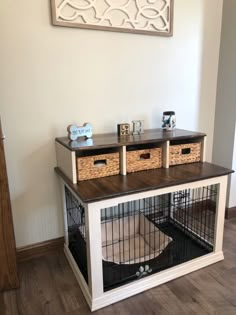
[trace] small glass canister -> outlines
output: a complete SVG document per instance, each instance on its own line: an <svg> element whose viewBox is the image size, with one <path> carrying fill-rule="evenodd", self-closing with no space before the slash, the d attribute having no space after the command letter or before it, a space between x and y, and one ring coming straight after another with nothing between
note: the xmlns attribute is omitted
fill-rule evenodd
<svg viewBox="0 0 236 315"><path fill-rule="evenodd" d="M165 111L164 113L163 111L162 124L162 128L166 130L173 130L175 128L176 124L176 119L175 112L173 111Z"/></svg>

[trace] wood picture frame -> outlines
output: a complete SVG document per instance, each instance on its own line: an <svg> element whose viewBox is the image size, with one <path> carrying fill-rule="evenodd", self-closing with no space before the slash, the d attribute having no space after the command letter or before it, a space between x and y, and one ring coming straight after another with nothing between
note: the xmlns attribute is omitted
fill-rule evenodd
<svg viewBox="0 0 236 315"><path fill-rule="evenodd" d="M145 4L140 5L140 0L102 0L98 2L95 0L84 0L84 4L82 6L83 0L51 0L52 24L56 26L61 26L78 28L118 32L133 33L158 36L173 36L173 24L174 0L144 0Z"/></svg>

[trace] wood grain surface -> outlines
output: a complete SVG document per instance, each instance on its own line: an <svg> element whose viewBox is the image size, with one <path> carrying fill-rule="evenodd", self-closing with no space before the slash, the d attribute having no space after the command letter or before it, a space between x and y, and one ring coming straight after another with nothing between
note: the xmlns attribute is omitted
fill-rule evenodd
<svg viewBox="0 0 236 315"><path fill-rule="evenodd" d="M95 312L96 315L169 315L187 315L191 314L196 315L236 315L236 301L235 297L236 285L236 269L235 265L236 257L236 219L232 219L227 221L225 225L224 244L224 248L225 260L142 293L117 303ZM19 265L20 282L20 288L16 290L0 293L0 315L89 315L91 314L74 275L64 255L61 251L57 252L54 251L42 257L30 260Z"/></svg>
<svg viewBox="0 0 236 315"><path fill-rule="evenodd" d="M200 163L194 163L170 167L168 170L164 168L144 171L136 172L125 176L121 175L118 175L101 178L79 182L78 184L73 184L64 174L59 168L55 168L55 170L58 174L80 198L82 202L93 202L109 198L113 198L130 194L172 186L197 181L214 177L226 175L231 173L234 171L206 162Z"/></svg>
<svg viewBox="0 0 236 315"><path fill-rule="evenodd" d="M124 146L125 145L138 145L142 144L163 142L169 140L171 141L176 140L193 139L205 137L207 135L203 133L189 131L180 129L176 129L168 131L159 128L157 129L144 130L144 134L138 135L121 136L119 137L117 133L95 134L92 138L87 140L83 137L76 141L70 141L69 137L64 137L56 138L56 141L60 143L64 146L70 150L74 151L81 150L89 150Z"/></svg>
<svg viewBox="0 0 236 315"><path fill-rule="evenodd" d="M4 152L3 139L1 127L1 121L0 123L0 291L15 288L18 286L17 266L16 257L16 252L14 232L13 225L11 207L7 173L5 156Z"/></svg>
<svg viewBox="0 0 236 315"><path fill-rule="evenodd" d="M60 237L58 238L49 240L22 247L17 248L17 260L18 262L22 262L30 260L34 258L39 257L45 255L49 252L53 251L54 250L63 250L64 246L64 237Z"/></svg>
<svg viewBox="0 0 236 315"><path fill-rule="evenodd" d="M228 219L235 218L236 216L236 205L235 207L227 208L226 209L226 218Z"/></svg>

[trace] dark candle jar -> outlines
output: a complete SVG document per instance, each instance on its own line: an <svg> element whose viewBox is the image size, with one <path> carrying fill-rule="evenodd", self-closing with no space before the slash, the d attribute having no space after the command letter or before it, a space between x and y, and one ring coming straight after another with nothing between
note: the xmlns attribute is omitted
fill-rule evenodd
<svg viewBox="0 0 236 315"><path fill-rule="evenodd" d="M166 130L173 130L175 128L176 124L176 119L175 112L173 111L165 111L164 113L163 111L162 124L162 128Z"/></svg>

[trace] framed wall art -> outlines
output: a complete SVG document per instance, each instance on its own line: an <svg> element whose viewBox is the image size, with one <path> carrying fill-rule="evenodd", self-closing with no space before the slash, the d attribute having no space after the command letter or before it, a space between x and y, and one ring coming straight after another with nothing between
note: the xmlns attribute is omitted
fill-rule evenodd
<svg viewBox="0 0 236 315"><path fill-rule="evenodd" d="M134 33L163 36L173 36L173 20L174 0L51 0L52 16L52 21L53 25L61 26L74 27L88 29L113 31Z"/></svg>

